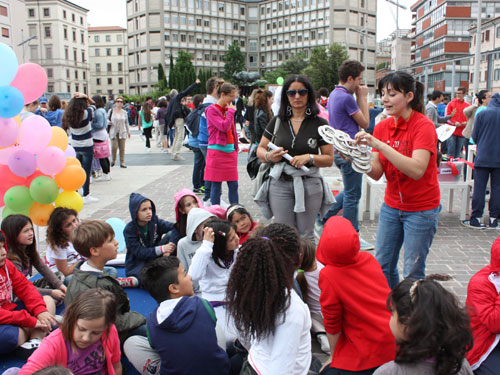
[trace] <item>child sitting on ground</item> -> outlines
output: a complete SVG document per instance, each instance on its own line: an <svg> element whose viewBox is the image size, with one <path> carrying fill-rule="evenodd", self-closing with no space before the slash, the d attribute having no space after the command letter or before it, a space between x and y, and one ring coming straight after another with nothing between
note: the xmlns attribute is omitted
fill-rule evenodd
<svg viewBox="0 0 500 375"><path fill-rule="evenodd" d="M27 277L32 276L32 269L33 267L44 277L33 282L41 295L48 295L56 300L61 301L65 298L66 287L63 283L48 267L41 259L38 253L32 222L30 218L19 214L10 215L3 220L1 224L1 228L5 235L8 249L7 258Z"/></svg>
<svg viewBox="0 0 500 375"><path fill-rule="evenodd" d="M47 234L47 240L48 246L45 257L45 262L53 272L60 271L65 277L64 284L68 285L75 266L81 257L74 248L70 240L72 232L79 224L78 215L75 210L57 206L51 214L48 221Z"/></svg>
<svg viewBox="0 0 500 375"><path fill-rule="evenodd" d="M301 250L301 263L300 268L297 273L296 279L300 287L302 298L309 308L312 322L312 330L321 346L321 350L330 355L330 349L323 321L323 317L321 313L320 296L321 292L319 288L319 275L324 266L316 260L316 251L314 243L310 240L306 238L300 238Z"/></svg>
<svg viewBox="0 0 500 375"><path fill-rule="evenodd" d="M43 338L55 322L54 318L55 306L53 301L49 296L42 297L31 282L7 259L7 250L4 234L0 230L0 349L0 354L12 353L17 347L19 356L26 358L39 346ZM14 302L14 295L18 297L20 301Z"/></svg>
<svg viewBox="0 0 500 375"><path fill-rule="evenodd" d="M132 220L126 226L124 230L124 235L127 249L125 265L127 276L138 277L140 271L146 262L161 256L167 256L175 252L177 243L179 239L179 235L174 229L174 225L167 221L160 219L156 214L156 208L152 201L137 193L131 193L129 200L129 208ZM166 234L170 232L170 237Z"/></svg>
<svg viewBox="0 0 500 375"><path fill-rule="evenodd" d="M108 223L98 220L83 221L73 232L72 239L75 249L88 261L81 261L75 266L72 279L69 284L65 299L66 307L83 291L94 288L100 288L111 291L115 296L118 314L116 322L116 326L122 343L129 336L135 334L146 335L145 318L140 314L134 311L130 311L129 299L118 280L110 276L104 269L105 264L110 260L115 259L117 255L118 243L114 238L114 231ZM121 282L138 285L138 281L134 278L126 278Z"/></svg>
<svg viewBox="0 0 500 375"><path fill-rule="evenodd" d="M66 367L75 374L99 374L122 375L120 344L116 328L114 324L116 317L116 307L114 294L108 291L99 289L90 289L82 292L76 298L66 309L62 326L51 333L40 345L20 371L18 375L29 375L48 366L60 365Z"/></svg>
<svg viewBox="0 0 500 375"><path fill-rule="evenodd" d="M250 235L256 228L259 224L253 221L251 216L244 206L237 204L233 204L228 207L226 215L227 215L227 220L232 223L236 226L236 232L239 238L239 244L241 245L248 239Z"/></svg>
<svg viewBox="0 0 500 375"><path fill-rule="evenodd" d="M172 256L159 258L145 266L140 275L142 285L160 305L148 317L148 331L149 341L154 349L148 344L148 338L136 336L129 338L123 346L128 359L141 374L204 374L223 375L229 373L229 361L226 353L218 346L215 329L216 321L214 311L208 302L193 295L193 288L191 278L185 271L178 258ZM156 364L161 361L160 371L150 364Z"/></svg>
<svg viewBox="0 0 500 375"><path fill-rule="evenodd" d="M451 277L442 275L429 275L423 279L418 280L410 277L399 283L392 291L387 301L387 305L392 313L390 328L396 340L397 348L395 360L385 364L375 371L374 375L402 374L411 375L473 375L472 369L464 356L472 344L472 336L468 314L454 295L436 281L451 280ZM497 366L493 373L498 374Z"/></svg>

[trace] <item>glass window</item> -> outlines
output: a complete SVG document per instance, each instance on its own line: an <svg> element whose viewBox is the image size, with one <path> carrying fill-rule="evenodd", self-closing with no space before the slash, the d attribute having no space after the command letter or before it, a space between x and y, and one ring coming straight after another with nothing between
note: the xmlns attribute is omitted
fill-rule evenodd
<svg viewBox="0 0 500 375"><path fill-rule="evenodd" d="M111 35L106 35L105 38L106 42L111 42Z"/></svg>
<svg viewBox="0 0 500 375"><path fill-rule="evenodd" d="M95 56L100 56L100 50L101 49L97 48L95 50Z"/></svg>
<svg viewBox="0 0 500 375"><path fill-rule="evenodd" d="M48 8L43 8L43 13L44 17L49 17L50 15L50 9Z"/></svg>

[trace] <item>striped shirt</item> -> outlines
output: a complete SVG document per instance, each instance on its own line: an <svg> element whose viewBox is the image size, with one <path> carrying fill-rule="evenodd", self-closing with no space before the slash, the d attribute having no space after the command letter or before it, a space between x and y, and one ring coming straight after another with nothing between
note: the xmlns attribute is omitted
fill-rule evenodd
<svg viewBox="0 0 500 375"><path fill-rule="evenodd" d="M92 130L91 124L93 116L93 107L88 107L84 113L83 119L78 128L70 126L71 144L75 151L85 151L86 148L93 147L93 143Z"/></svg>

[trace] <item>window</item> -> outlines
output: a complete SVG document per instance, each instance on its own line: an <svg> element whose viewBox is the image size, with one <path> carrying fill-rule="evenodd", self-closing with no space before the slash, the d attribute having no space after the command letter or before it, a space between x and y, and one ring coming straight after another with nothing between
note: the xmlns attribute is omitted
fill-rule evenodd
<svg viewBox="0 0 500 375"><path fill-rule="evenodd" d="M123 71L123 63L119 62L118 65L118 71Z"/></svg>
<svg viewBox="0 0 500 375"><path fill-rule="evenodd" d="M117 48L117 55L121 56L122 54L122 48Z"/></svg>
<svg viewBox="0 0 500 375"><path fill-rule="evenodd" d="M100 63L96 63L96 67L95 65L96 69L96 72L100 72L101 71L101 67Z"/></svg>
<svg viewBox="0 0 500 375"><path fill-rule="evenodd" d="M78 79L78 70L75 70L75 74L73 75L75 75L75 79Z"/></svg>
<svg viewBox="0 0 500 375"><path fill-rule="evenodd" d="M73 30L72 33L72 38L75 43L76 41L76 30Z"/></svg>
<svg viewBox="0 0 500 375"><path fill-rule="evenodd" d="M54 92L54 86L49 84L47 87L47 92Z"/></svg>
<svg viewBox="0 0 500 375"><path fill-rule="evenodd" d="M81 72L83 73L83 80L86 80L86 72L85 71Z"/></svg>
<svg viewBox="0 0 500 375"><path fill-rule="evenodd" d="M68 60L69 60L69 51L68 47L65 47L65 59Z"/></svg>
<svg viewBox="0 0 500 375"><path fill-rule="evenodd" d="M112 64L111 63L107 63L107 70L108 72L112 71Z"/></svg>
<svg viewBox="0 0 500 375"><path fill-rule="evenodd" d="M0 6L0 15L3 16L8 16L7 11L7 7L3 6Z"/></svg>
<svg viewBox="0 0 500 375"><path fill-rule="evenodd" d="M68 69L66 69L66 78L69 79L70 77L70 70Z"/></svg>
<svg viewBox="0 0 500 375"><path fill-rule="evenodd" d="M43 13L44 17L49 17L50 15L50 9L48 8L43 8Z"/></svg>
<svg viewBox="0 0 500 375"><path fill-rule="evenodd" d="M76 63L77 60L77 49L74 49L73 52L73 58Z"/></svg>
<svg viewBox="0 0 500 375"><path fill-rule="evenodd" d="M82 57L82 62L86 62L85 53L85 51L83 50L81 51Z"/></svg>
<svg viewBox="0 0 500 375"><path fill-rule="evenodd" d="M210 25L210 24L209 20L204 20L204 27L209 27Z"/></svg>
<svg viewBox="0 0 500 375"><path fill-rule="evenodd" d="M236 22L234 22L233 25L233 30L237 31L239 26L240 25Z"/></svg>
<svg viewBox="0 0 500 375"><path fill-rule="evenodd" d="M112 78L108 78L107 80L107 84L110 85L112 84Z"/></svg>
<svg viewBox="0 0 500 375"><path fill-rule="evenodd" d="M201 26L202 24L202 20L200 19L196 19L196 24L197 26Z"/></svg>
<svg viewBox="0 0 500 375"><path fill-rule="evenodd" d="M181 42L186 42L186 35L185 34L181 34L180 36L181 38Z"/></svg>
<svg viewBox="0 0 500 375"><path fill-rule="evenodd" d="M121 42L122 40L122 35L121 34L117 34L116 36L117 42Z"/></svg>
<svg viewBox="0 0 500 375"><path fill-rule="evenodd" d="M75 14L72 14L72 22L75 22ZM69 91L69 90L68 89L68 91Z"/></svg>
<svg viewBox="0 0 500 375"><path fill-rule="evenodd" d="M106 42L111 42L111 35L106 35L105 38Z"/></svg>
<svg viewBox="0 0 500 375"><path fill-rule="evenodd" d="M4 37L8 38L10 34L9 33L9 29L3 27L1 28L2 30L2 37Z"/></svg>
<svg viewBox="0 0 500 375"><path fill-rule="evenodd" d="M498 28L497 26L496 33L496 37L499 38L500 38L500 25Z"/></svg>
<svg viewBox="0 0 500 375"><path fill-rule="evenodd" d="M80 24L83 25L84 24L83 19L83 17L80 17Z"/></svg>
<svg viewBox="0 0 500 375"><path fill-rule="evenodd" d="M488 41L489 41L490 35L490 30L486 30L486 35L485 40Z"/></svg>
<svg viewBox="0 0 500 375"><path fill-rule="evenodd" d="M46 58L47 59L51 59L53 58L52 51L52 46L48 46L45 48Z"/></svg>
<svg viewBox="0 0 500 375"><path fill-rule="evenodd" d="M67 30L68 32L67 28L63 28L63 33L64 39L68 40L66 39L68 39L68 35Z"/></svg>
<svg viewBox="0 0 500 375"><path fill-rule="evenodd" d="M63 17L65 20L67 16L66 11L67 10L63 10Z"/></svg>
<svg viewBox="0 0 500 375"><path fill-rule="evenodd" d="M44 34L46 38L50 38L51 36L51 27L49 26L45 26L44 29Z"/></svg>
<svg viewBox="0 0 500 375"><path fill-rule="evenodd" d="M111 56L111 48L106 48L106 56Z"/></svg>
<svg viewBox="0 0 500 375"><path fill-rule="evenodd" d="M100 40L100 39L99 35L95 35L94 38L94 42L99 42Z"/></svg>
<svg viewBox="0 0 500 375"><path fill-rule="evenodd" d="M240 14L241 16L245 16L245 8L244 7L240 7Z"/></svg>
<svg viewBox="0 0 500 375"><path fill-rule="evenodd" d="M29 8L31 9L28 9L28 16L31 17L35 17L35 10L33 8Z"/></svg>
<svg viewBox="0 0 500 375"><path fill-rule="evenodd" d="M81 33L81 44L84 45L85 43L84 37L84 33Z"/></svg>
<svg viewBox="0 0 500 375"><path fill-rule="evenodd" d="M95 50L95 55L96 57L100 56L100 50L101 49L97 48Z"/></svg>
<svg viewBox="0 0 500 375"><path fill-rule="evenodd" d="M119 77L118 80L118 82L119 84L123 84L123 77Z"/></svg>
<svg viewBox="0 0 500 375"><path fill-rule="evenodd" d="M102 79L98 78L96 80L96 85L99 85L97 86L101 85L101 80Z"/></svg>

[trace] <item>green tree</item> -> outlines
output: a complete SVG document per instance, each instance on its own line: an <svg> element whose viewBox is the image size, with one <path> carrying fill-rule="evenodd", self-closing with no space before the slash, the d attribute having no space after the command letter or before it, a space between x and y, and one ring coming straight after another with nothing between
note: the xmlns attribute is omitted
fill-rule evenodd
<svg viewBox="0 0 500 375"><path fill-rule="evenodd" d="M158 65L158 87L161 92L167 88L167 82L163 66L160 62Z"/></svg>
<svg viewBox="0 0 500 375"><path fill-rule="evenodd" d="M345 47L337 43L333 43L327 50L325 47L315 47L312 51L308 66L304 69L303 73L311 79L313 85L317 90L321 87L326 87L331 91L338 82L338 69L342 62L348 59L349 56Z"/></svg>
<svg viewBox="0 0 500 375"><path fill-rule="evenodd" d="M297 74L301 74L304 69L308 66L307 58L305 52L300 51L294 55L289 59L283 63L280 67L284 73L283 79L290 75Z"/></svg>
<svg viewBox="0 0 500 375"><path fill-rule="evenodd" d="M223 58L224 63L225 62L223 74L223 78L228 81L235 83L239 83L233 78L233 74L246 70L245 60L245 56L241 51L239 43L235 42L229 46L227 51Z"/></svg>
<svg viewBox="0 0 500 375"><path fill-rule="evenodd" d="M169 72L169 82L168 80L169 88L171 88L171 89L175 87L176 87L174 67L173 57L174 56L170 55Z"/></svg>

